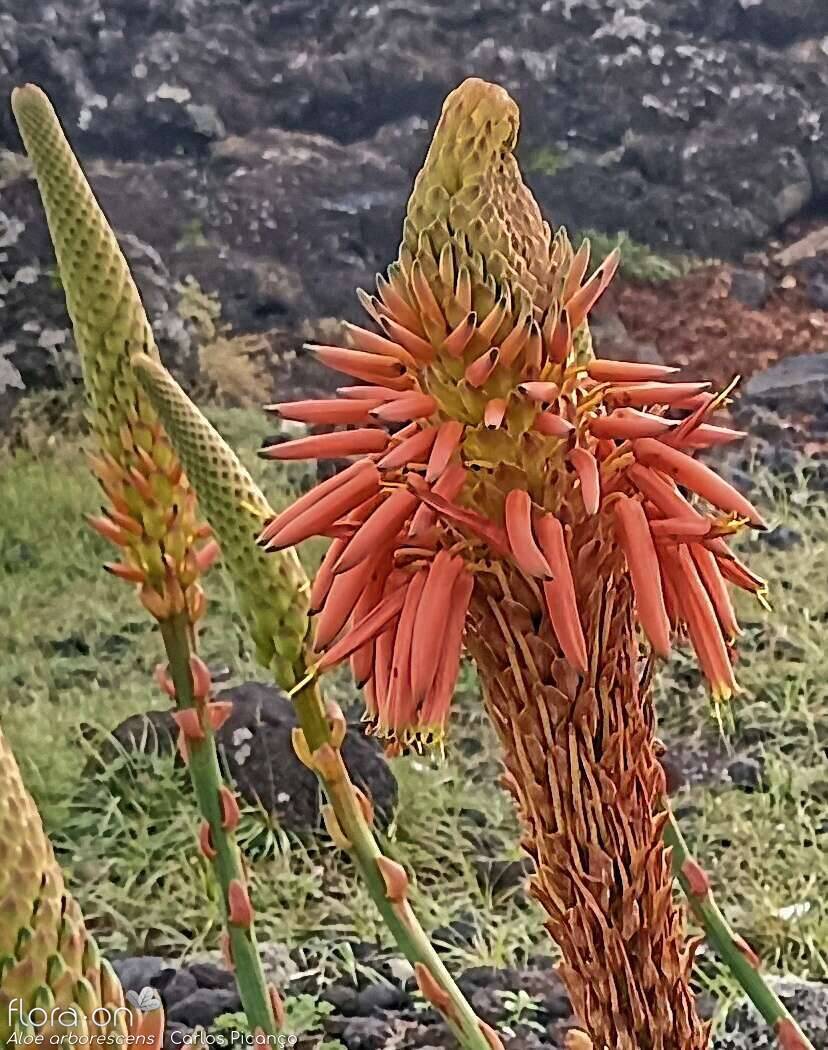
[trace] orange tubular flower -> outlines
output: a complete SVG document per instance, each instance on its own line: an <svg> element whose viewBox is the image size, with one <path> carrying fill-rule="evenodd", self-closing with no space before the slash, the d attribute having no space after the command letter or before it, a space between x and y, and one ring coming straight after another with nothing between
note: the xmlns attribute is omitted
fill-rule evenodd
<svg viewBox="0 0 828 1050"><path fill-rule="evenodd" d="M661 843L663 783L645 667L654 654L666 658L675 635L688 636L717 699L727 699L736 688L727 650L737 630L725 582L756 591L763 586L730 556L723 537L762 520L745 498L694 457L695 450L739 436L707 423L722 400L704 392L709 384L670 381L674 368L594 359L586 318L619 265L615 251L588 277L588 245L574 253L564 229L553 235L521 178L514 156L518 109L502 88L470 79L449 96L409 203L398 260L377 281L377 294L359 296L376 331L350 326L351 348L315 348L324 363L369 385L342 388L340 399L276 406L280 414L343 426L335 433L272 446L265 456L358 456L352 465L269 523L259 542L275 550L313 535L335 536L314 588L318 671L350 658L365 689L369 717L392 748L442 737L464 642L477 664L488 706L504 747L508 781L525 824L524 844L537 864L531 887L565 956L561 968L579 1017L596 1050L702 1050L708 1037L693 1004L681 918L672 901L670 863Z"/></svg>

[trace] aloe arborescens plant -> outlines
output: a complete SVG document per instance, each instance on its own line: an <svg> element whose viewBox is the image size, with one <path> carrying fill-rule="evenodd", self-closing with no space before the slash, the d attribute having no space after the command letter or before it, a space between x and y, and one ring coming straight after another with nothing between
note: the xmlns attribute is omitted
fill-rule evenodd
<svg viewBox="0 0 828 1050"><path fill-rule="evenodd" d="M671 851L698 915L788 1050L809 1045L759 976L755 960L726 929L668 813L650 690L653 667L678 636L688 636L719 703L737 691L729 654L738 632L727 583L761 595L765 585L731 554L725 538L762 520L746 499L693 456L696 451L740 436L708 420L725 399L702 384L674 382L669 368L595 359L586 316L613 276L614 253L588 278L589 245L573 250L563 230L553 235L520 177L514 155L518 109L502 89L472 79L450 95L409 204L399 259L362 301L374 327L350 326L352 347L315 347L318 358L362 384L341 388L337 398L272 406L284 418L345 428L276 445L264 452L273 459L350 457L354 462L277 516L160 364L127 269L42 96L29 87L15 104L43 191L92 396L93 421L105 451L96 466L112 505L96 526L129 553L113 571L135 581L164 633L171 665L161 678L185 709L178 715L185 746L207 809L201 849L213 855L233 823L232 798L193 757L210 746L220 707L208 703L209 677L190 653L191 627L204 611L197 573L211 556L177 455L181 456L223 545L260 653L282 685L293 685L301 725L296 751L318 774L329 794L328 825L339 843L352 851L392 929L416 967L422 990L445 1014L466 1046L497 1045L496 1035L479 1024L430 950L407 905L405 872L382 856L370 832L370 804L353 790L338 752L345 721L318 693L318 674L348 659L365 693L368 718L392 750L442 739L464 642L478 666L489 711L503 744L507 782L523 816L524 844L536 863L531 888L563 953L561 968L582 1027L569 1041L596 1050L704 1050L709 1028L698 1016L690 985L693 950L673 895ZM232 935L242 929L241 950L255 952L244 882L219 863ZM313 534L333 540L308 596L292 547ZM306 603L317 618L309 660L303 655Z"/></svg>
<svg viewBox="0 0 828 1050"><path fill-rule="evenodd" d="M553 235L523 182L513 154L518 128L518 108L501 88L471 79L450 95L408 205L399 259L377 282L377 295L360 294L373 327L350 326L351 347L312 347L319 360L363 384L341 388L337 399L272 405L282 418L347 428L274 445L262 453L274 459L352 457L354 463L276 517L261 533L265 550L281 550L315 534L335 537L314 584L316 674L348 658L365 689L367 716L393 749L442 736L464 640L479 669L488 708L503 745L507 784L519 805L525 847L536 863L530 886L564 955L560 968L583 1028L580 1041L599 1050L704 1050L710 1030L697 1011L690 983L693 954L673 892L673 872L663 833L669 820L650 689L654 660L668 657L673 638L688 636L717 703L736 693L730 650L739 632L726 584L761 595L765 585L730 552L725 539L745 527L763 528L757 509L693 454L741 436L708 420L724 399L703 383L674 382L669 367L596 359L586 318L616 270L615 252L588 277L589 245L573 250L563 229ZM773 1020L786 1047L808 1046L789 1016L778 1012Z"/></svg>

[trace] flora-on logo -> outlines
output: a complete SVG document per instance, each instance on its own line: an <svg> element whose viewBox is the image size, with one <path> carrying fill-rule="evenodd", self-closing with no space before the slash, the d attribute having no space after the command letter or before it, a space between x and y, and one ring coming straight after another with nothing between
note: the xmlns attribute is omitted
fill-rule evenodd
<svg viewBox="0 0 828 1050"><path fill-rule="evenodd" d="M139 993L132 990L127 991L126 996L128 1002L141 1012L150 1012L162 1008L162 1001L160 996L156 989L148 986L143 988Z"/></svg>

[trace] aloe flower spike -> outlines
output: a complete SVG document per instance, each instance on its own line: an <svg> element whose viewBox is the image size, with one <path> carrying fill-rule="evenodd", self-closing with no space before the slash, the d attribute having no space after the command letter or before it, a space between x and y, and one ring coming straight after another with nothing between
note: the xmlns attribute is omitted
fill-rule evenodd
<svg viewBox="0 0 828 1050"><path fill-rule="evenodd" d="M209 675L194 651L197 625L207 605L199 576L216 554L211 541L199 546L205 538L203 525L197 520L195 496L160 424L136 379L130 356L139 350L158 359L151 329L123 253L64 135L49 100L39 88L30 85L13 91L12 105L42 197L81 360L90 409L90 421L100 448L90 461L108 500L103 516L90 518L91 527L119 548L119 560L107 567L112 574L135 584L140 601L159 624L168 659L160 679L176 704L181 748L204 820L198 839L205 858L211 862L223 892L230 960L235 969L241 998L252 1029L276 1034L276 1022L256 943L252 910L235 833L230 791L222 784L214 733L226 713L210 701Z"/></svg>
<svg viewBox="0 0 828 1050"><path fill-rule="evenodd" d="M696 458L697 450L737 437L707 422L723 400L701 384L676 383L670 368L595 358L587 318L618 268L617 250L588 274L588 249L574 250L564 229L552 232L522 179L514 155L519 120L517 107L502 88L471 78L449 95L409 202L398 259L377 282L377 296L361 296L374 328L350 327L350 347L317 348L319 360L367 385L373 407L344 419L337 401L291 403L287 412L337 427L323 442L289 441L265 451L273 459L351 455L373 472L371 486L330 483L302 500L312 511L289 508L268 525L263 541L271 551L314 535L336 535L313 586L318 623L316 674L349 658L364 689L367 719L392 750L443 740L462 646L475 658L524 828L523 843L536 865L530 888L547 913L547 927L563 952L561 970L586 1040L597 1050L704 1050L710 1037L691 992L692 947L684 935L684 915L672 900L672 871L662 835L667 821L647 668L655 657L667 659L674 642L689 639L717 703L737 693L730 652L738 632L727 584L762 594L765 585L733 558L726 537L764 522L745 497ZM360 386L341 389L340 400L358 403ZM668 410L687 413L678 423L664 418Z"/></svg>
<svg viewBox="0 0 828 1050"><path fill-rule="evenodd" d="M157 1009L141 1014L126 1006L119 981L86 928L80 908L66 888L63 877L34 802L23 783L16 760L0 728L0 1046L22 1045L27 1039L34 1045L69 1043L71 1037L97 1043L133 1042L160 1050L163 1040L163 1010Z"/></svg>
<svg viewBox="0 0 828 1050"><path fill-rule="evenodd" d="M495 1050L502 1045L497 1035L475 1015L428 940L408 900L408 877L403 867L382 854L372 830L372 805L351 781L340 750L348 727L337 704L324 702L314 677L305 678L305 639L310 596L308 582L293 549L268 554L253 540L275 516L258 487L230 448L163 366L145 355L134 357L135 370L199 493L200 502L222 546L225 561L260 659L284 689L292 687L299 725L294 732L294 746L300 760L317 775L328 801L323 811L326 827L335 844L350 853L377 907L401 951L412 964L422 993L445 1018L462 1046L471 1050ZM296 654L289 667L271 654Z"/></svg>

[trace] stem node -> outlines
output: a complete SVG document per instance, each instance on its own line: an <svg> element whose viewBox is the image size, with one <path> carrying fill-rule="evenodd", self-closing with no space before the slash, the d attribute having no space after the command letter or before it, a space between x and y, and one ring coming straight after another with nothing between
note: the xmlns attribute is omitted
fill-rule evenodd
<svg viewBox="0 0 828 1050"><path fill-rule="evenodd" d="M343 770L341 756L331 743L326 742L312 752L312 766L327 783L335 783L343 780Z"/></svg>
<svg viewBox="0 0 828 1050"><path fill-rule="evenodd" d="M173 713L173 718L180 730L186 742L201 741L205 740L205 734L199 713L195 708L183 708Z"/></svg>
<svg viewBox="0 0 828 1050"><path fill-rule="evenodd" d="M339 704L331 700L327 700L325 707L326 716L328 720L330 736L330 744L335 750L339 750L344 740L347 730L347 723L343 713Z"/></svg>
<svg viewBox="0 0 828 1050"><path fill-rule="evenodd" d="M314 770L312 755L303 731L298 725L292 729L291 735L294 751L299 761L308 768Z"/></svg>
<svg viewBox="0 0 828 1050"><path fill-rule="evenodd" d="M372 800L358 786L354 785L354 792L365 822L370 826L374 823L374 806Z"/></svg>
<svg viewBox="0 0 828 1050"><path fill-rule="evenodd" d="M424 998L443 1014L450 1015L452 1005L450 997L425 964L418 962L414 966L417 985Z"/></svg>
<svg viewBox="0 0 828 1050"><path fill-rule="evenodd" d="M201 822L199 833L199 847L202 853L207 859L211 861L215 860L217 853L212 841L212 835L209 823L206 820Z"/></svg>
<svg viewBox="0 0 828 1050"><path fill-rule="evenodd" d="M338 848L349 851L353 848L353 844L343 832L334 810L330 804L324 804L321 808L321 812L326 829L331 839Z"/></svg>
<svg viewBox="0 0 828 1050"><path fill-rule="evenodd" d="M219 792L222 814L222 828L227 831L235 831L238 826L240 819L240 811L237 800L235 795L227 785L222 784Z"/></svg>
<svg viewBox="0 0 828 1050"><path fill-rule="evenodd" d="M385 856L379 856L376 861L377 867L384 881L387 899L393 903L402 903L407 897L409 880L404 868L398 863Z"/></svg>
<svg viewBox="0 0 828 1050"><path fill-rule="evenodd" d="M228 887L228 920L233 925L249 931L253 923L254 913L247 888L239 879L232 879Z"/></svg>

